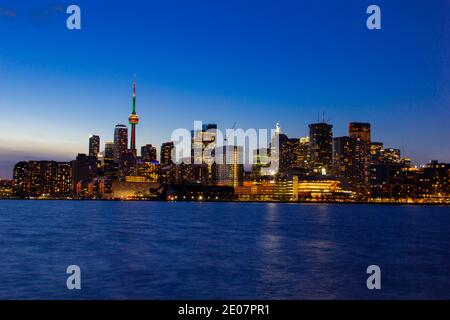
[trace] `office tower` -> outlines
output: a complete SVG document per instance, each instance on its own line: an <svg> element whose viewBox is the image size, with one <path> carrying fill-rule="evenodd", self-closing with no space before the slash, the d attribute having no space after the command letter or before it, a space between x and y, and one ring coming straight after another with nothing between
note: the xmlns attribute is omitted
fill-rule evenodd
<svg viewBox="0 0 450 320"><path fill-rule="evenodd" d="M300 138L300 143L297 155L297 164L298 164L300 168L307 169L309 168L310 164L309 139L309 137L304 137Z"/></svg>
<svg viewBox="0 0 450 320"><path fill-rule="evenodd" d="M291 138L283 140L280 140L280 172L283 174L287 174L295 169L309 169L309 137L305 138Z"/></svg>
<svg viewBox="0 0 450 320"><path fill-rule="evenodd" d="M353 138L358 139L367 144L368 147L370 147L371 139L371 127L370 123L350 122L349 125L349 137Z"/></svg>
<svg viewBox="0 0 450 320"><path fill-rule="evenodd" d="M332 143L333 145L332 136L332 125L325 123L315 123L309 125L309 138L310 164L311 169L315 172L325 175L329 172L332 167Z"/></svg>
<svg viewBox="0 0 450 320"><path fill-rule="evenodd" d="M334 144L334 172L337 178L343 183L344 187L354 191L357 198L364 200L368 195L370 187L369 184L369 158L366 152L367 144L359 139L346 136L342 137L333 138Z"/></svg>
<svg viewBox="0 0 450 320"><path fill-rule="evenodd" d="M288 136L282 133L280 125L277 122L275 132L274 139L278 139L278 153L279 157L278 162L279 165L277 175L285 175L290 167L292 160L293 156L292 151L292 141L289 140Z"/></svg>
<svg viewBox="0 0 450 320"><path fill-rule="evenodd" d="M191 137L192 139L191 144L191 148L192 163L197 164L203 164L205 163L209 165L212 164L214 155L214 149L216 144L217 128L217 124L203 124L201 130L191 130Z"/></svg>
<svg viewBox="0 0 450 320"><path fill-rule="evenodd" d="M370 153L370 163L373 164L378 164L383 162L383 143L379 142L371 142Z"/></svg>
<svg viewBox="0 0 450 320"><path fill-rule="evenodd" d="M160 158L160 162L162 166L167 166L173 164L172 159L172 153L174 149L174 143L172 142L166 142L162 144L161 149Z"/></svg>
<svg viewBox="0 0 450 320"><path fill-rule="evenodd" d="M118 163L120 158L121 154L127 151L128 149L128 127L122 124L118 124L115 128L114 137L114 162Z"/></svg>
<svg viewBox="0 0 450 320"><path fill-rule="evenodd" d="M217 164L214 165L216 182L218 185L231 186L235 187L242 185L244 176L244 168L243 159L244 161L243 146L238 146L228 145L221 148L216 149L216 159L220 159Z"/></svg>
<svg viewBox="0 0 450 320"><path fill-rule="evenodd" d="M100 137L96 135L91 135L89 138L89 156L91 156L97 158L100 151Z"/></svg>
<svg viewBox="0 0 450 320"><path fill-rule="evenodd" d="M334 173L336 176L342 183L345 189L353 190L357 179L355 176L356 172L355 161L355 144L357 140L353 138L346 136L341 137L337 137L333 139L334 161Z"/></svg>
<svg viewBox="0 0 450 320"><path fill-rule="evenodd" d="M259 180L264 177L264 173L266 173L261 169L266 168L266 172L270 166L270 160L271 162L270 153L270 148L260 148L262 149L257 149L253 151L253 162L251 170L251 176L252 180L256 181ZM274 177L270 177L271 180Z"/></svg>
<svg viewBox="0 0 450 320"><path fill-rule="evenodd" d="M362 195L368 194L369 190L369 168L371 160L371 128L370 123L351 122L349 125L349 137L356 140L355 145L354 156L355 176L358 180L358 185L355 190Z"/></svg>
<svg viewBox="0 0 450 320"><path fill-rule="evenodd" d="M141 147L141 157L143 161L148 162L156 162L157 160L157 153L156 146L155 148L152 144L148 144L146 145Z"/></svg>
<svg viewBox="0 0 450 320"><path fill-rule="evenodd" d="M106 142L105 144L104 157L104 161L107 162L112 162L114 158L114 143L112 142Z"/></svg>
<svg viewBox="0 0 450 320"><path fill-rule="evenodd" d="M135 138L136 132L136 126L139 122L139 118L137 114L136 113L136 80L134 81L133 94L133 107L132 112L129 117L129 123L131 126L131 138L130 149L132 153L136 156L137 155L136 146L136 142Z"/></svg>
<svg viewBox="0 0 450 320"><path fill-rule="evenodd" d="M401 153L399 149L390 148L386 148L382 150L382 158L384 163L400 163L401 161Z"/></svg>

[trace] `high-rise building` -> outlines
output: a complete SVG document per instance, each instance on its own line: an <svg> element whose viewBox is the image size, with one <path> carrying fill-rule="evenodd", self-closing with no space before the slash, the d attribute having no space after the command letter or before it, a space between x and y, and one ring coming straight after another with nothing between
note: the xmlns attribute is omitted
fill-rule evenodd
<svg viewBox="0 0 450 320"><path fill-rule="evenodd" d="M356 173L355 160L355 145L357 141L356 139L346 136L341 137L337 137L333 139L334 145L334 173L336 177L340 180L345 188L348 188L353 191L357 180Z"/></svg>
<svg viewBox="0 0 450 320"><path fill-rule="evenodd" d="M136 146L136 142L135 138L136 134L136 126L139 122L139 118L137 114L136 113L136 80L134 81L133 94L133 107L132 112L129 117L129 123L131 126L131 138L130 149L132 153L136 156L137 155Z"/></svg>
<svg viewBox="0 0 450 320"><path fill-rule="evenodd" d="M280 138L280 168L279 172L283 174L287 174L295 169L309 169L309 157L310 159L309 150L309 138L308 137L304 138L292 138L281 140Z"/></svg>
<svg viewBox="0 0 450 320"><path fill-rule="evenodd" d="M89 156L91 156L97 158L100 151L100 137L96 135L91 135L89 138Z"/></svg>
<svg viewBox="0 0 450 320"><path fill-rule="evenodd" d="M112 142L106 142L105 145L104 156L104 160L105 162L109 162L113 161L114 157L114 143Z"/></svg>
<svg viewBox="0 0 450 320"><path fill-rule="evenodd" d="M167 166L173 164L172 158L172 154L174 147L174 143L170 141L171 142L166 142L162 144L161 149L160 158L160 162L162 166Z"/></svg>
<svg viewBox="0 0 450 320"><path fill-rule="evenodd" d="M153 162L157 161L157 153L156 146L155 148L152 144L148 144L146 145L141 147L141 157L143 161L148 162Z"/></svg>
<svg viewBox="0 0 450 320"><path fill-rule="evenodd" d="M219 185L236 186L242 185L244 176L244 166L243 162L244 158L243 151L243 146L238 146L229 145L218 148L217 152L215 156L218 161L219 157L221 161L214 166L215 170L216 183Z"/></svg>
<svg viewBox="0 0 450 320"><path fill-rule="evenodd" d="M21 161L21 162L16 163L13 170L13 193L16 197L23 198L27 197L28 195L29 183L29 163L25 161Z"/></svg>
<svg viewBox="0 0 450 320"><path fill-rule="evenodd" d="M115 128L114 137L114 162L118 163L120 159L121 154L125 153L128 149L128 127L122 124L118 124Z"/></svg>
<svg viewBox="0 0 450 320"><path fill-rule="evenodd" d="M370 148L371 138L371 127L370 123L350 122L349 125L349 137L361 140L362 142L366 143L369 148Z"/></svg>
<svg viewBox="0 0 450 320"><path fill-rule="evenodd" d="M81 182L89 181L97 176L97 159L93 157L89 156L85 154L78 154L75 160L72 161L72 177L73 189L76 190L77 184Z"/></svg>
<svg viewBox="0 0 450 320"><path fill-rule="evenodd" d="M332 147L333 142L332 137L332 125L325 123L315 123L309 125L309 139L310 161L310 166L313 171L317 173L326 174L331 171L332 165Z"/></svg>
<svg viewBox="0 0 450 320"><path fill-rule="evenodd" d="M308 169L310 165L310 161L309 142L309 137L304 137L300 138L300 143L297 155L297 163L299 167L304 169Z"/></svg>
<svg viewBox="0 0 450 320"><path fill-rule="evenodd" d="M369 192L369 168L371 161L371 127L370 123L351 122L349 125L349 137L355 139L354 161L355 171L356 169L355 177L358 177L358 185L355 191L361 196L368 196Z"/></svg>
<svg viewBox="0 0 450 320"><path fill-rule="evenodd" d="M379 164L383 162L383 143L381 142L371 142L370 153L370 163L373 164Z"/></svg>
<svg viewBox="0 0 450 320"><path fill-rule="evenodd" d="M390 148L386 148L382 150L382 158L384 163L401 163L401 153L399 149Z"/></svg>
<svg viewBox="0 0 450 320"><path fill-rule="evenodd" d="M45 164L44 163L40 161L29 161L29 188L28 192L30 196L34 197L38 197L42 192L43 181L42 180L42 174L43 168L41 167Z"/></svg>
<svg viewBox="0 0 450 320"><path fill-rule="evenodd" d="M13 182L14 186L14 195L21 198L30 197L68 197L72 195L72 168L71 163L67 162L43 161L30 161L28 162L20 162L15 165L14 170L14 178Z"/></svg>
<svg viewBox="0 0 450 320"><path fill-rule="evenodd" d="M191 149L192 163L197 164L203 164L205 163L209 165L212 164L214 156L214 149L216 145L217 128L217 124L203 124L201 130L191 130L191 137L192 138L191 145Z"/></svg>

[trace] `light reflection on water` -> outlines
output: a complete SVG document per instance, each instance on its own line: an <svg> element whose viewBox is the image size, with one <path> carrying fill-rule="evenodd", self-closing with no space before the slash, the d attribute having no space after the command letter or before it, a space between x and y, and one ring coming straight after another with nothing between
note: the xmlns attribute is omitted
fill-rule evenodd
<svg viewBox="0 0 450 320"><path fill-rule="evenodd" d="M448 207L424 206L311 205L264 203L191 203L133 202L54 201L0 201L0 298L40 298L73 299L84 298L220 299L252 299L403 298L450 298L449 266L450 262L450 218ZM379 264L382 270L382 290L376 292L365 289L366 267L371 264ZM79 264L82 270L82 291L67 291L65 269L70 264Z"/></svg>

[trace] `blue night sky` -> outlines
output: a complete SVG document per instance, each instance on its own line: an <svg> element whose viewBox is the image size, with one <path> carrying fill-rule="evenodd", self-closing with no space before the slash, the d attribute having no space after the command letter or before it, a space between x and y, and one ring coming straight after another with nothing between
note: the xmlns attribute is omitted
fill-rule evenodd
<svg viewBox="0 0 450 320"><path fill-rule="evenodd" d="M386 147L398 147L417 164L434 159L450 163L450 110L450 0L423 1L331 1L317 0L299 1L192 0L136 1L74 1L70 2L18 0L0 1L0 177L10 178L13 164L20 160L42 159L71 160L80 152L87 152L88 135L99 134L103 143L113 139L114 124L126 122L131 109L133 73L138 75L137 111L141 118L137 131L137 145L151 143L160 146L176 128L192 128L194 120L217 123L222 129L231 127L235 121L240 128L272 128L279 121L284 132L291 137L307 136L307 124L317 120L317 113L324 111L326 120L334 124L334 136L345 135L349 121L366 121L372 123L372 140L384 142ZM72 3L80 5L82 13L82 31L69 31L66 27L66 7ZM371 4L380 5L382 12L382 30L371 31L366 28L366 7Z"/></svg>

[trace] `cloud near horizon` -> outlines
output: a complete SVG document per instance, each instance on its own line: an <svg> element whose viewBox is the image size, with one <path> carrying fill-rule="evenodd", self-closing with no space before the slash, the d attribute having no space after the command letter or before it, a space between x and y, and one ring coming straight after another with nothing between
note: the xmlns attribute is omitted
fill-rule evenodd
<svg viewBox="0 0 450 320"><path fill-rule="evenodd" d="M12 179L13 170L14 164L20 161L41 160L67 161L75 159L77 152L77 146L68 145L65 149L58 146L52 145L43 141L37 140L22 140L13 144L15 145L11 147L11 142L0 138L0 179Z"/></svg>

